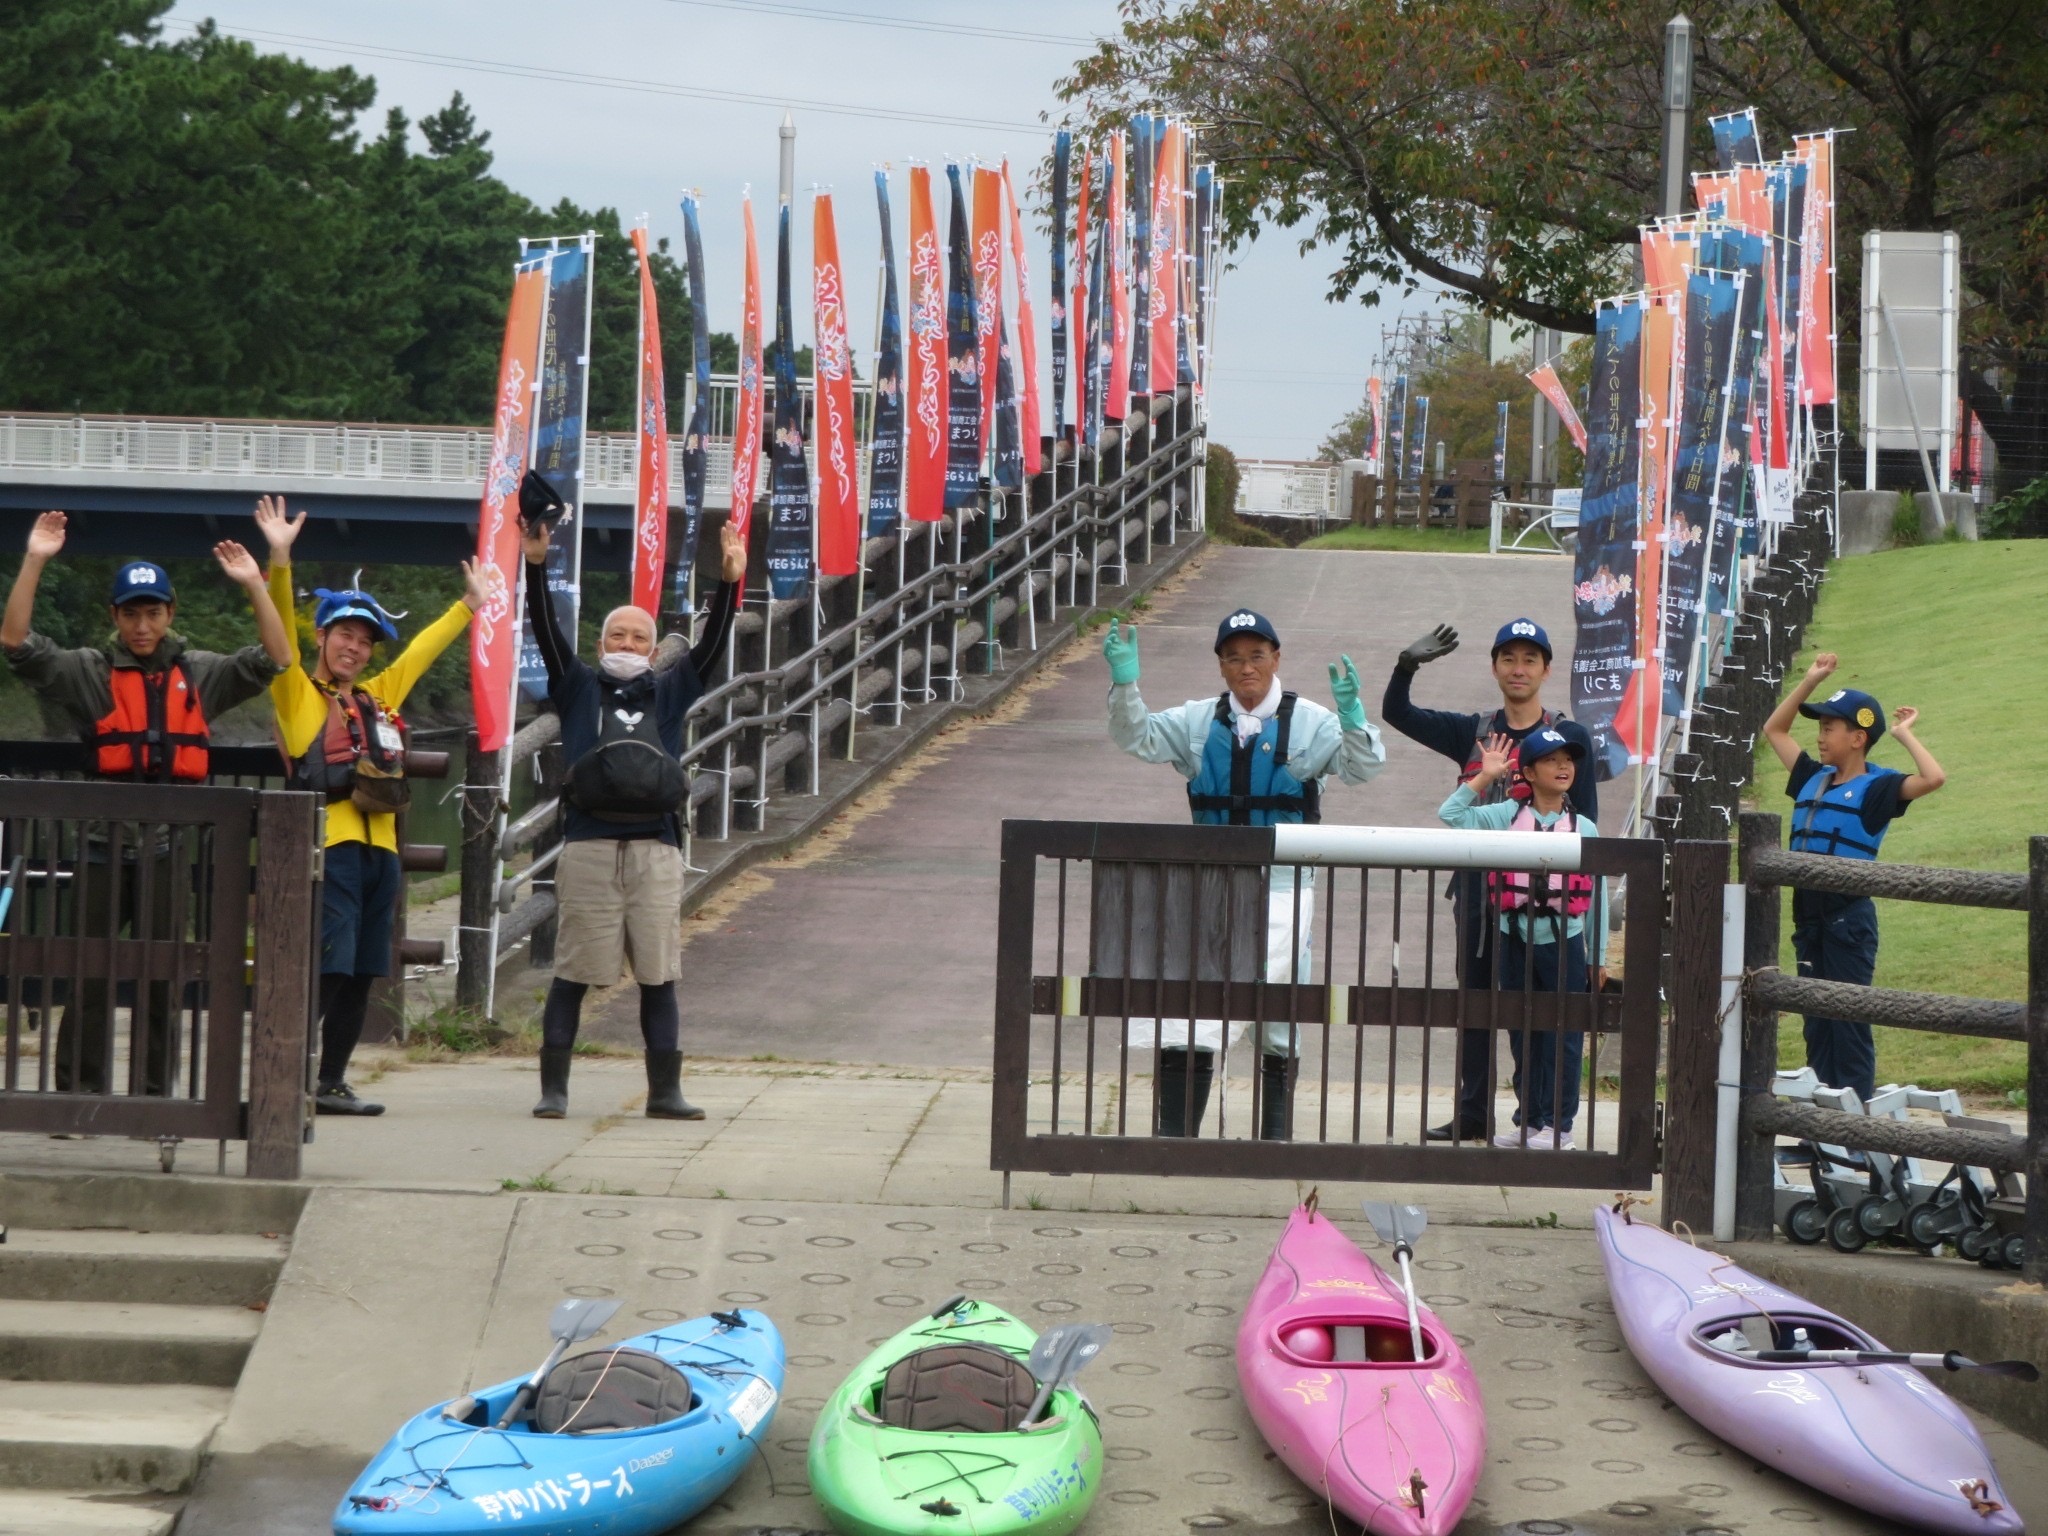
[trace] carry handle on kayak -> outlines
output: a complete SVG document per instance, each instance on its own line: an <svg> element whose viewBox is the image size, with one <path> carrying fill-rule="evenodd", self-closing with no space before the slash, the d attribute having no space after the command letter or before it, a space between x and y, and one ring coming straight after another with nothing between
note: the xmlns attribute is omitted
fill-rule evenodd
<svg viewBox="0 0 2048 1536"><path fill-rule="evenodd" d="M2021 1360L1977 1362L1957 1352L1905 1352L1802 1349L1775 1349L1755 1352L1754 1358L1763 1363L1836 1363L1861 1365L1884 1364L1905 1364L1928 1370L1941 1369L1952 1372L1973 1371L2035 1383L2041 1376L2035 1364Z"/></svg>
<svg viewBox="0 0 2048 1536"><path fill-rule="evenodd" d="M547 1375L569 1345L591 1337L603 1328L623 1305L622 1298L591 1299L568 1298L557 1304L551 1316L550 1330L555 1343L540 1366L519 1388L494 1428L504 1430L516 1421Z"/></svg>

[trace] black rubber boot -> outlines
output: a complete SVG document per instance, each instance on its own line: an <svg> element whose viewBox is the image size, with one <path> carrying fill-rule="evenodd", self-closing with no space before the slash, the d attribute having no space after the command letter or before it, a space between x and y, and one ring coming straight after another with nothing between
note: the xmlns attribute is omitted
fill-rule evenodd
<svg viewBox="0 0 2048 1536"><path fill-rule="evenodd" d="M1267 1141L1292 1141L1292 1100L1298 1063L1296 1059L1279 1053L1265 1053L1261 1055L1260 1076L1260 1139Z"/></svg>
<svg viewBox="0 0 2048 1536"><path fill-rule="evenodd" d="M539 1058L541 1095L532 1112L534 1118L559 1119L565 1118L567 1106L567 1090L572 1054L572 1049L542 1048Z"/></svg>
<svg viewBox="0 0 2048 1536"><path fill-rule="evenodd" d="M661 1051L649 1050L646 1054L646 1070L648 1085L648 1096L645 1114L651 1118L686 1120L701 1120L706 1117L704 1111L685 1100L680 1090L680 1078L683 1056L680 1050Z"/></svg>
<svg viewBox="0 0 2048 1536"><path fill-rule="evenodd" d="M1157 1135L1164 1137L1198 1136L1212 1086L1213 1053L1196 1050L1193 1072L1192 1131L1186 1127L1189 1052L1179 1049L1163 1049L1156 1086Z"/></svg>

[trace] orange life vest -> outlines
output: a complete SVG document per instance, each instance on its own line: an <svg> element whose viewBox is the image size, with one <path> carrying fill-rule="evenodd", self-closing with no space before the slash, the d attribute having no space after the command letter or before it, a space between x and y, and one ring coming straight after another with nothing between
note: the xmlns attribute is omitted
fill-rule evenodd
<svg viewBox="0 0 2048 1536"><path fill-rule="evenodd" d="M89 743L95 750L94 769L100 776L155 781L204 782L209 772L209 732L196 687L182 661L174 661L167 667L153 671L117 666L109 674L113 708L95 724Z"/></svg>
<svg viewBox="0 0 2048 1536"><path fill-rule="evenodd" d="M404 753L388 751L380 740L379 725L403 729L397 712L384 709L370 693L357 687L340 690L316 683L329 700L326 726L301 756L290 764L290 787L321 793L330 801L349 799L354 791L357 763L365 758L387 774L398 772Z"/></svg>

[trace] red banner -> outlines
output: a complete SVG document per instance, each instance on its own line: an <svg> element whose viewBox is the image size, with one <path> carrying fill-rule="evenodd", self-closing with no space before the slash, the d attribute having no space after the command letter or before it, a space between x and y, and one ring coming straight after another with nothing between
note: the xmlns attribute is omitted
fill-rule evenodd
<svg viewBox="0 0 2048 1536"><path fill-rule="evenodd" d="M985 456L994 440L993 414L997 380L998 322L1002 300L1001 175L997 169L977 166L973 169L971 247L976 303L976 356L982 399L981 436Z"/></svg>
<svg viewBox="0 0 2048 1536"><path fill-rule="evenodd" d="M743 198L744 251L743 256L743 305L738 364L739 377L732 460L731 520L744 542L748 534L758 478L763 424L762 324L758 251L751 198Z"/></svg>
<svg viewBox="0 0 2048 1536"><path fill-rule="evenodd" d="M1017 287L1017 333L1018 361L1022 376L1021 403L1021 435L1024 473L1027 479L1042 472L1042 454L1039 383L1035 333L1035 318L1023 226L1019 214L1009 165L1006 158L1000 171L1007 210L1011 256Z"/></svg>
<svg viewBox="0 0 2048 1536"><path fill-rule="evenodd" d="M1803 221L1801 298L1803 307L1799 320L1799 346L1802 374L1801 402L1809 407L1837 402L1834 320L1834 193L1832 133L1794 139L1794 157L1809 166Z"/></svg>
<svg viewBox="0 0 2048 1536"><path fill-rule="evenodd" d="M1178 378L1177 346L1180 304L1183 197L1182 179L1184 133L1179 123L1168 123L1159 139L1155 159L1150 216L1150 246L1149 313L1145 320L1149 353L1148 375L1154 394L1172 394Z"/></svg>
<svg viewBox="0 0 2048 1536"><path fill-rule="evenodd" d="M1109 242L1105 253L1105 311L1111 335L1111 358L1109 375L1104 384L1104 419L1121 422L1128 415L1131 339L1130 257L1125 224L1125 135L1120 131L1112 137L1107 207L1102 237Z"/></svg>
<svg viewBox="0 0 2048 1536"><path fill-rule="evenodd" d="M1545 363L1529 373L1528 378L1555 410L1582 455L1587 447L1586 430L1552 364Z"/></svg>
<svg viewBox="0 0 2048 1536"><path fill-rule="evenodd" d="M1672 473L1677 384L1683 364L1682 289L1649 297L1643 319L1639 402L1638 530L1635 542L1637 629L1635 663L1615 718L1617 734L1629 749L1631 761L1646 762L1656 754L1663 693L1661 602L1665 527Z"/></svg>
<svg viewBox="0 0 2048 1536"><path fill-rule="evenodd" d="M668 527L668 441L664 375L657 301L649 260L646 228L637 226L629 233L640 271L638 439L638 474L631 590L632 602L654 616L660 613Z"/></svg>
<svg viewBox="0 0 2048 1536"><path fill-rule="evenodd" d="M476 560L486 575L490 596L470 624L472 703L482 751L498 751L510 736L518 660L518 597L523 564L517 516L519 486L529 466L535 392L538 387L550 257L516 266L498 373L492 452L480 509Z"/></svg>
<svg viewBox="0 0 2048 1536"><path fill-rule="evenodd" d="M813 250L815 437L816 441L818 570L825 575L848 576L858 571L860 558L860 503L851 362L835 220L829 192L815 196Z"/></svg>
<svg viewBox="0 0 2048 1536"><path fill-rule="evenodd" d="M1087 349L1092 345L1087 328L1088 274L1088 246L1091 204L1091 179L1095 156L1091 148L1081 155L1075 235L1074 278L1069 316L1070 331L1076 338L1075 355L1079 361L1073 370L1076 397L1075 414L1077 441L1087 435L1089 418L1088 379L1093 365Z"/></svg>
<svg viewBox="0 0 2048 1536"><path fill-rule="evenodd" d="M934 523L942 518L947 441L944 255L935 227L930 167L914 166L910 170L909 345L906 370L907 456L904 484L904 513L909 520Z"/></svg>

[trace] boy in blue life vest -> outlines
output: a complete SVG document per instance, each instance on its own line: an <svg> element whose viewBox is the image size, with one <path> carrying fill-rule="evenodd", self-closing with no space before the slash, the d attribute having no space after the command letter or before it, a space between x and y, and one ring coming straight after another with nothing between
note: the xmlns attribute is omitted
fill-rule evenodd
<svg viewBox="0 0 2048 1536"><path fill-rule="evenodd" d="M1267 617L1239 608L1220 623L1214 647L1225 688L1220 695L1149 713L1137 687L1140 672L1135 627L1111 624L1102 647L1112 675L1108 699L1109 733L1116 746L1144 762L1171 763L1186 779L1190 811L1196 824L1262 826L1319 822L1321 778L1332 772L1349 784L1366 784L1385 764L1383 746L1360 701L1359 677L1348 655L1328 669L1336 713L1284 689L1278 677L1280 639ZM1155 1090L1159 1136L1197 1135L1212 1083L1214 1054L1224 1043L1218 1020L1189 1020L1131 1020L1127 1045L1150 1051L1157 1033L1161 1062ZM1309 942L1313 924L1313 869L1275 864L1269 871L1265 980L1282 983L1309 980ZM1291 1101L1297 1064L1296 1026L1269 1023L1261 1027L1260 1140L1291 1140Z"/></svg>
<svg viewBox="0 0 2048 1536"><path fill-rule="evenodd" d="M1497 982L1498 991L1587 992L1604 983L1604 913L1592 922L1592 983L1589 987L1586 916L1593 903L1595 879L1586 875L1505 871L1486 874L1490 907L1498 905ZM1479 772L1460 784L1439 808L1439 818L1455 829L1545 831L1597 837L1594 819L1573 809L1569 795L1586 752L1581 742L1546 724L1525 734L1518 744L1500 732L1483 741ZM1492 1139L1496 1147L1576 1151L1571 1132L1580 1099L1584 1032L1535 1029L1529 1032L1527 1061L1520 1030L1509 1033L1519 1130L1503 1130ZM1494 786L1514 775L1528 791L1528 798L1489 799Z"/></svg>
<svg viewBox="0 0 2048 1536"><path fill-rule="evenodd" d="M1915 765L1911 774L1868 764L1868 754L1888 726L1877 699L1859 690L1840 688L1816 704L1807 700L1838 667L1835 653L1822 653L1764 724L1764 735L1790 774L1786 792L1794 802L1790 850L1875 861L1891 821L1905 814L1911 802L1942 787L1945 772L1913 734L1917 709L1899 707L1889 729ZM1873 982L1878 943L1876 912L1871 898L1795 888L1793 944L1800 976L1867 985ZM1871 1028L1867 1023L1808 1015L1803 1020L1808 1064L1825 1086L1853 1089L1866 1101L1875 1094L1876 1062ZM1790 732L1796 715L1819 721L1815 755L1804 753Z"/></svg>

